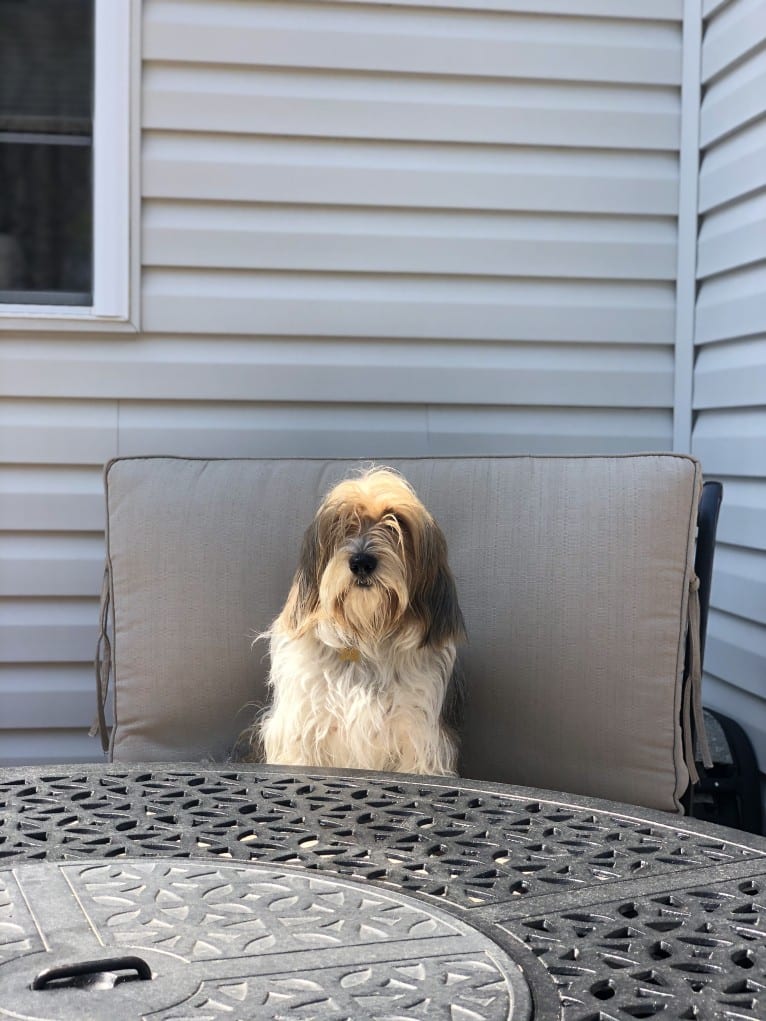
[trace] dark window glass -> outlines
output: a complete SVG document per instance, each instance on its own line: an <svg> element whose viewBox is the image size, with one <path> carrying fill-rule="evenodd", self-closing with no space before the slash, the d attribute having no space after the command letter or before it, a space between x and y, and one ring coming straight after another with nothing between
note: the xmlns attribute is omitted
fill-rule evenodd
<svg viewBox="0 0 766 1021"><path fill-rule="evenodd" d="M91 305L92 301L92 113L93 73L93 0L0 0L0 303Z"/></svg>

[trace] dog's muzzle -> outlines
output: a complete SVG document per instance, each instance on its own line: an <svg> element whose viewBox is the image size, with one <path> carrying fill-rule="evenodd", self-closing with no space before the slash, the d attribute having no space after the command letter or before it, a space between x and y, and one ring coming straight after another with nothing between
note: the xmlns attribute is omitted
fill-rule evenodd
<svg viewBox="0 0 766 1021"><path fill-rule="evenodd" d="M371 584L371 577L377 567L378 559L373 553L366 549L362 548L351 553L349 557L349 569L354 576L358 585L365 586Z"/></svg>

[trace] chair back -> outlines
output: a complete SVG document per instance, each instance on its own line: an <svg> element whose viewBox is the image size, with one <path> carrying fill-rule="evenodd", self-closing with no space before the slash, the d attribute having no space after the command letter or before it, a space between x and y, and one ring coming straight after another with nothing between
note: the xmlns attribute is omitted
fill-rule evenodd
<svg viewBox="0 0 766 1021"><path fill-rule="evenodd" d="M678 811L692 771L690 713L684 711L684 661L689 613L694 604L694 543L702 474L695 459L670 453L613 457L481 457L392 459L443 528L469 634L459 659L468 685L460 764L463 776L569 791ZM154 457L117 459L106 468L108 547L104 640L110 642L115 697L109 749L113 759L123 761L225 758L266 694L266 647L251 642L279 612L296 566L301 538L323 494L360 465L348 460L295 459L205 460Z"/></svg>

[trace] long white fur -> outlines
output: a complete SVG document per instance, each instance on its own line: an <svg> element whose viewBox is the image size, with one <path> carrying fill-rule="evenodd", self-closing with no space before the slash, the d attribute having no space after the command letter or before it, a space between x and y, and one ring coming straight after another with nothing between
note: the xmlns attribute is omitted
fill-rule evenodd
<svg viewBox="0 0 766 1021"><path fill-rule="evenodd" d="M455 773L457 753L455 741L440 719L444 697L453 669L456 651L452 642L439 649L403 646L393 639L383 644L376 659L355 662L342 659L338 648L321 642L313 632L295 638L281 631L277 623L270 636L272 705L260 727L267 762L279 764L301 764L442 775Z"/></svg>

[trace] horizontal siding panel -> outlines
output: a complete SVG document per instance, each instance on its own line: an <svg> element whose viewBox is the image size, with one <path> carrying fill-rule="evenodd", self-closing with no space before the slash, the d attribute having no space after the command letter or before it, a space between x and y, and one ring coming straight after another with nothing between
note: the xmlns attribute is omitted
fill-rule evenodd
<svg viewBox="0 0 766 1021"><path fill-rule="evenodd" d="M708 82L762 44L766 41L766 2L762 0L736 0L720 11L709 24L703 40L701 73L703 84Z"/></svg>
<svg viewBox="0 0 766 1021"><path fill-rule="evenodd" d="M759 262L766 262L766 192L749 197L704 217L699 233L697 274L700 279Z"/></svg>
<svg viewBox="0 0 766 1021"><path fill-rule="evenodd" d="M661 21L681 21L684 0L646 0L638 7L633 0L577 0L576 8L570 0L396 0L396 7L408 7L492 11L582 16L601 16L634 20L643 19ZM335 0L336 4L359 4L392 6L392 0ZM717 0L718 4L727 0Z"/></svg>
<svg viewBox="0 0 766 1021"><path fill-rule="evenodd" d="M32 764L55 765L70 763L104 762L104 756L98 739L89 737L87 729L70 730L37 727L29 730L0 731L0 764L7 766Z"/></svg>
<svg viewBox="0 0 766 1021"><path fill-rule="evenodd" d="M694 406L698 409L757 406L766 396L766 336L750 340L711 345L701 348L698 355L695 370Z"/></svg>
<svg viewBox="0 0 766 1021"><path fill-rule="evenodd" d="M0 529L16 530L43 531L51 529L74 531L95 531L103 528L105 519L102 497L96 496L87 496L83 494L59 494L27 493L22 490L0 495Z"/></svg>
<svg viewBox="0 0 766 1021"><path fill-rule="evenodd" d="M102 475L99 469L82 470L67 468L20 466L16 467L0 466L0 529L15 531L101 531L104 527L104 520Z"/></svg>
<svg viewBox="0 0 766 1021"><path fill-rule="evenodd" d="M711 598L713 605L719 610L748 619L762 625L766 625L766 553L740 549L719 544L715 556L715 580Z"/></svg>
<svg viewBox="0 0 766 1021"><path fill-rule="evenodd" d="M20 342L5 344L4 392L20 396L32 380L36 394L148 399L243 401L314 401L319 392L325 401L345 401L389 403L395 393L398 403L453 403L460 404L512 403L548 405L670 407L673 397L673 348L599 345L463 344L402 342L312 341L233 340L223 337L174 339L144 338L140 341L102 343ZM23 480L17 479L15 495L24 495Z"/></svg>
<svg viewBox="0 0 766 1021"><path fill-rule="evenodd" d="M677 161L673 154L656 153L529 149L504 147L319 140L236 138L147 132L144 139L142 183L144 197L208 201L472 209L611 214L675 215L677 208Z"/></svg>
<svg viewBox="0 0 766 1021"><path fill-rule="evenodd" d="M705 94L700 111L700 144L704 148L763 115L764 109L763 97L766 92L766 49L754 55L743 65L735 69L723 79L710 87ZM766 5L764 5L764 22L766 25Z"/></svg>
<svg viewBox="0 0 766 1021"><path fill-rule="evenodd" d="M98 633L98 599L62 600L56 603L49 599L28 600L0 602L0 659L6 663L84 663L93 661Z"/></svg>
<svg viewBox="0 0 766 1021"><path fill-rule="evenodd" d="M423 456L436 454L547 453L620 453L671 448L672 438L672 412L668 409L641 411L554 408L537 411L521 407L474 408L394 406L368 407L332 404L283 406L200 405L186 404L169 405L137 403L124 406L121 447L123 455L166 454L182 456L339 456L383 459L399 456Z"/></svg>
<svg viewBox="0 0 766 1021"><path fill-rule="evenodd" d="M725 479L723 500L717 530L717 541L732 545L766 551L766 530L763 525L766 520L766 481Z"/></svg>
<svg viewBox="0 0 766 1021"><path fill-rule="evenodd" d="M761 408L731 411L705 411L700 413L693 434L692 453L699 458L707 475L711 477L724 476L741 476L745 478L766 478L766 407Z"/></svg>
<svg viewBox="0 0 766 1021"><path fill-rule="evenodd" d="M579 411L560 408L538 411L521 408L475 409L429 408L429 433L432 452L436 454L583 454L617 454L645 450L670 450L672 445L672 414L669 410L633 412L586 410Z"/></svg>
<svg viewBox="0 0 766 1021"><path fill-rule="evenodd" d="M426 408L391 404L369 407L324 402L311 405L245 405L232 402L217 404L158 403L134 402L123 405L121 417L121 455L128 456L151 454L202 457L261 457L326 456L372 458L429 454Z"/></svg>
<svg viewBox="0 0 766 1021"><path fill-rule="evenodd" d="M64 400L53 402L38 400L4 400L0 406L0 462L15 464L31 463L77 465L102 464L117 453L117 405L97 400L85 401Z"/></svg>
<svg viewBox="0 0 766 1021"><path fill-rule="evenodd" d="M699 211L705 212L766 187L766 118L762 118L716 145L703 156L699 179Z"/></svg>
<svg viewBox="0 0 766 1021"><path fill-rule="evenodd" d="M755 265L712 278L703 283L698 296L696 320L696 344L766 334L766 262Z"/></svg>
<svg viewBox="0 0 766 1021"><path fill-rule="evenodd" d="M538 281L469 280L464 278L429 278L281 274L237 274L220 272L147 270L144 276L144 327L149 331L224 332L238 334L398 337L441 337L447 339L653 343L672 343L674 324L674 289L671 284L607 283L584 285Z"/></svg>
<svg viewBox="0 0 766 1021"><path fill-rule="evenodd" d="M45 535L0 534L0 597L17 596L93 596L100 592L104 554L102 537Z"/></svg>
<svg viewBox="0 0 766 1021"><path fill-rule="evenodd" d="M143 259L146 266L284 270L304 270L516 276L527 277L674 280L676 267L676 222L669 218L554 216L432 210L426 211L225 205L146 202L143 215Z"/></svg>
<svg viewBox="0 0 766 1021"><path fill-rule="evenodd" d="M40 721L46 719L62 728L89 727L96 713L96 687L93 667L84 666L59 667L50 665L32 666L15 664L11 666L0 666L0 735L3 730L33 728L40 725Z"/></svg>
<svg viewBox="0 0 766 1021"><path fill-rule="evenodd" d="M720 9L728 5L733 0L702 0L702 11L703 19L708 19L710 18L720 11Z"/></svg>
<svg viewBox="0 0 766 1021"><path fill-rule="evenodd" d="M510 68L518 78L678 85L680 80L679 27L675 24L643 23L637 32L630 21L539 16L483 10L479 11L360 5L208 2L157 0L148 7L144 18L144 59L271 67L296 67L405 74L440 74L507 78Z"/></svg>
<svg viewBox="0 0 766 1021"><path fill-rule="evenodd" d="M731 684L735 684L756 697L763 698L763 679L766 674L766 629L748 620L722 613L715 608L711 608L708 621L708 630L705 653L705 670Z"/></svg>
<svg viewBox="0 0 766 1021"><path fill-rule="evenodd" d="M551 146L603 147L606 138L610 148L676 150L679 143L680 121L677 90L623 88L567 83L559 84L440 78L348 75L314 72L240 70L194 65L148 65L144 77L144 128L205 132L294 136Z"/></svg>

